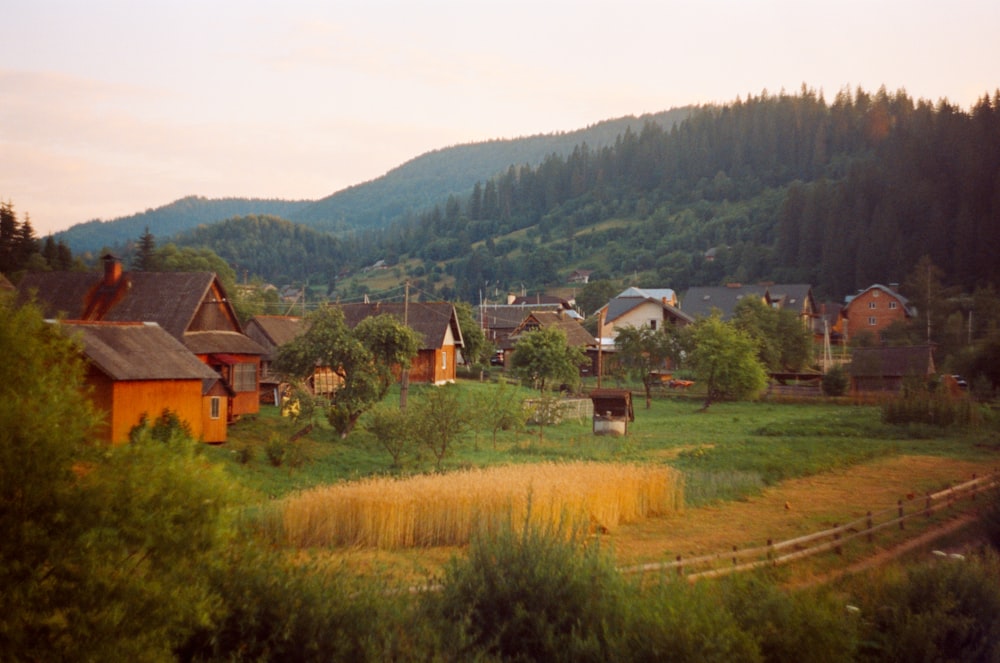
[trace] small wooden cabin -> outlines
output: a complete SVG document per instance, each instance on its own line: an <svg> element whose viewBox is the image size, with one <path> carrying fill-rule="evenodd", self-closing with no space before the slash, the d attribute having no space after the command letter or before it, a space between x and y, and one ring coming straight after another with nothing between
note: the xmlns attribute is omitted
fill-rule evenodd
<svg viewBox="0 0 1000 663"><path fill-rule="evenodd" d="M409 373L409 380L414 383L442 384L455 381L457 352L464 344L456 313L453 304L446 302L377 303L339 304L344 314L346 324L352 329L365 318L380 315L391 315L401 321L406 320L407 325L416 332L420 340L417 358L412 361Z"/></svg>

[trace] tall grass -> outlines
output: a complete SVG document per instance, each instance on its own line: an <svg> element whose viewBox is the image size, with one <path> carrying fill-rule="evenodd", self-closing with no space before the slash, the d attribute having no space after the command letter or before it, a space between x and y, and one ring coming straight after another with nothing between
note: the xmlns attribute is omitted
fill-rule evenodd
<svg viewBox="0 0 1000 663"><path fill-rule="evenodd" d="M402 479L376 478L312 489L287 497L278 505L277 522L271 524L272 535L287 544L300 547L329 546L353 546L389 549L408 547L467 544L476 528L500 525L525 518L527 513L539 523L555 523L565 519L582 520L594 529L610 530L622 523L680 510L683 503L683 476L671 467L578 462L507 466L438 475L425 475Z"/></svg>

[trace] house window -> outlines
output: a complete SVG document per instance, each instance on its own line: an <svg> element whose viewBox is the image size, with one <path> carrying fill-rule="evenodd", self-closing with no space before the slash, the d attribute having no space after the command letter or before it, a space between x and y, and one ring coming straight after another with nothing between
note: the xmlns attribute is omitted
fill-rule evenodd
<svg viewBox="0 0 1000 663"><path fill-rule="evenodd" d="M890 301L889 304L889 309L897 309L897 302L895 301Z"/></svg>
<svg viewBox="0 0 1000 663"><path fill-rule="evenodd" d="M875 309L876 307L876 302L872 301L868 304L869 309Z"/></svg>
<svg viewBox="0 0 1000 663"><path fill-rule="evenodd" d="M216 396L217 397L211 397L210 402L210 418L214 420L220 418L221 414L221 398Z"/></svg>
<svg viewBox="0 0 1000 663"><path fill-rule="evenodd" d="M649 322L650 329L654 330L654 332L657 328L657 320L653 319L652 318Z"/></svg>
<svg viewBox="0 0 1000 663"><path fill-rule="evenodd" d="M877 323L877 318L874 316L870 316L868 319L868 324L871 326L875 326Z"/></svg>
<svg viewBox="0 0 1000 663"><path fill-rule="evenodd" d="M441 365L442 370L447 370L448 366L448 356L447 351L442 351L441 358L442 356L442 367Z"/></svg>
<svg viewBox="0 0 1000 663"><path fill-rule="evenodd" d="M256 376L256 366L252 363L238 363L233 366L233 373L232 388L237 392L247 392L256 391L257 387Z"/></svg>

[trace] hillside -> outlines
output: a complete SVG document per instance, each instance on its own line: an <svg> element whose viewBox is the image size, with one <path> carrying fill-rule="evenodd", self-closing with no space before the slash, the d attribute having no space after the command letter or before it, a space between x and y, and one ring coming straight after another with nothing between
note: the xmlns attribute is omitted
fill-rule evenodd
<svg viewBox="0 0 1000 663"><path fill-rule="evenodd" d="M75 252L97 251L104 247L119 247L139 237L147 227L158 238L168 238L203 225L241 216L275 216L298 222L322 231L338 233L361 229L382 228L424 211L428 207L454 193L465 193L478 181L488 179L512 165L537 165L550 155L568 153L581 142L599 146L611 143L627 127L640 125L648 120L668 125L682 121L692 110L685 108L639 117L626 117L605 121L584 129L563 133L494 141L443 148L417 157L369 182L353 186L317 201L291 201L256 199L209 199L198 196L190 196L161 207L108 221L94 220L76 225L56 235Z"/></svg>

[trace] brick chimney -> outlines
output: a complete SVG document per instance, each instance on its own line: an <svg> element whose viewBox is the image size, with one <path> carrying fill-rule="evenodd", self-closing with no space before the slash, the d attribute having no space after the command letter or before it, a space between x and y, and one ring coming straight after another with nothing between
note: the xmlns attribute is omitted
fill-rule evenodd
<svg viewBox="0 0 1000 663"><path fill-rule="evenodd" d="M114 287L118 282L122 275L122 265L120 260L109 252L101 257L104 264L104 277L102 285L105 287Z"/></svg>

